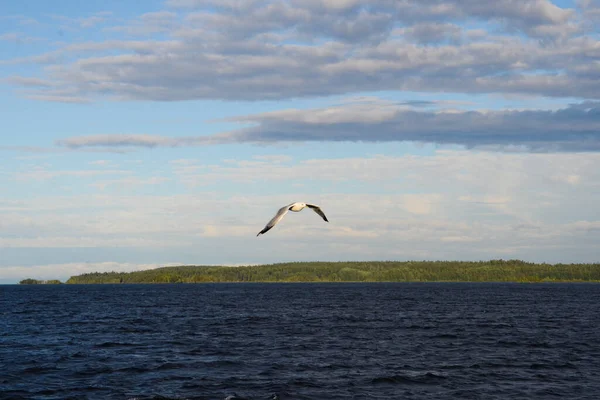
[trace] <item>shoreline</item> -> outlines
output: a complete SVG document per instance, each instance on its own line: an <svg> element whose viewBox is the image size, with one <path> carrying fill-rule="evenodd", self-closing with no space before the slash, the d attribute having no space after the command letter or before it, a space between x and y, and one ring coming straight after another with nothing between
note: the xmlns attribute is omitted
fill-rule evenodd
<svg viewBox="0 0 600 400"><path fill-rule="evenodd" d="M600 282L600 263L562 264L532 263L519 260L490 260L488 261L377 261L327 262L313 261L241 266L236 267L191 265L163 267L152 269L128 272L93 272L72 276L63 283L66 284L116 284L139 283L149 284L168 283L332 283L343 282L352 283L371 282L375 283L408 282L455 282L474 283L478 282L553 283ZM58 280L37 280L29 278L21 281L21 284L64 284Z"/></svg>

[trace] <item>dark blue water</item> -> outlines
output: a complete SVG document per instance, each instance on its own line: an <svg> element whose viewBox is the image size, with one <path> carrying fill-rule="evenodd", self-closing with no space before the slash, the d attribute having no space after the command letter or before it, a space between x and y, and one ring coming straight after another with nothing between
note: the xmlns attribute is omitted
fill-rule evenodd
<svg viewBox="0 0 600 400"><path fill-rule="evenodd" d="M252 399L547 399L597 399L600 395L600 284L467 284L463 283L377 284L239 284L0 286L0 399L149 399L154 398L221 399L234 394Z"/></svg>

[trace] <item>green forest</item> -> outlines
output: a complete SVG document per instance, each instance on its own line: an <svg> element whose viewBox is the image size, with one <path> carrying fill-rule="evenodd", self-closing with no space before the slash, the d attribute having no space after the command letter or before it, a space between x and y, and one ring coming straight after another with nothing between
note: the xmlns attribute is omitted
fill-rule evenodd
<svg viewBox="0 0 600 400"><path fill-rule="evenodd" d="M39 280L28 278L20 281L19 284L60 284L63 283L58 280Z"/></svg>
<svg viewBox="0 0 600 400"><path fill-rule="evenodd" d="M352 262L298 262L251 266L232 267L222 266L182 266L168 267L132 272L105 272L88 273L70 277L66 283L70 284L133 283L194 283L217 282L435 282L600 282L600 264L561 264L531 263L518 260L491 260L475 262L449 261L408 261L404 262L386 261Z"/></svg>

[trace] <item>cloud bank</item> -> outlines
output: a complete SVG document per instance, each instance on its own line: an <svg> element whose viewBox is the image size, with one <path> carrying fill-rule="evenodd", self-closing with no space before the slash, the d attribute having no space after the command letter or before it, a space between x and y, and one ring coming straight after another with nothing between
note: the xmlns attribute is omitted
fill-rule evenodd
<svg viewBox="0 0 600 400"><path fill-rule="evenodd" d="M580 257L569 248L586 249L590 241L597 240L600 229L598 214L600 173L595 166L600 162L598 153L568 154L514 154L458 151L438 151L435 156L417 156L295 160L283 157L259 158L206 165L200 160L174 160L163 173L169 180L187 188L186 194L142 195L134 187L105 193L101 188L86 195L60 195L1 202L0 248L66 248L131 248L176 249L177 254L193 254L200 258L184 262L217 263L222 255L209 252L215 259L206 260L199 249L217 244L228 249L228 257L237 254L241 262L267 262L281 259L331 254L331 246L359 246L344 253L347 257L396 258L414 257L413 249L423 248L423 257L443 258L446 254L488 258L506 254L517 255L519 247L564 249L564 257ZM271 216L276 208L292 199L307 199L326 206L327 217L336 224L323 224L311 214L293 215L277 228L277 234L257 248L249 241ZM302 249L276 246L295 237L315 250L305 254ZM69 177L49 172L55 185L71 181ZM360 184L365 194L348 193L345 184ZM317 244L311 240L311 231L327 239ZM314 186L327 185L327 193L314 193ZM282 183L290 178L301 186L288 186ZM478 243L478 248L468 248L467 243Z"/></svg>
<svg viewBox="0 0 600 400"><path fill-rule="evenodd" d="M564 151L600 151L600 102L587 102L556 110L466 110L442 108L420 109L411 105L369 100L364 102L353 102L336 106L314 109L291 109L230 118L226 121L248 124L252 126L210 136L182 137L167 137L138 134L77 136L56 141L57 145L75 149L95 147L110 148L135 147L165 147L198 146L233 143L264 143L340 141L361 142L385 142L398 141L460 145L470 148L482 148L504 150L520 150L541 152Z"/></svg>
<svg viewBox="0 0 600 400"><path fill-rule="evenodd" d="M82 102L102 98L111 100L176 101L197 99L240 100L276 100L315 96L341 95L367 91L401 91L516 94L587 99L600 99L600 67L597 62L600 52L597 2L576 1L576 8L563 8L547 0L497 0L489 3L476 0L424 0L416 1L372 0L368 2L323 0L254 0L250 1L168 0L162 10L137 16L126 23L117 25L107 13L79 21L79 25L115 34L127 34L127 38L112 35L110 39L58 45L56 50L32 56L0 61L4 64L37 64L44 68L30 76L14 75L8 78L23 96L45 101Z"/></svg>

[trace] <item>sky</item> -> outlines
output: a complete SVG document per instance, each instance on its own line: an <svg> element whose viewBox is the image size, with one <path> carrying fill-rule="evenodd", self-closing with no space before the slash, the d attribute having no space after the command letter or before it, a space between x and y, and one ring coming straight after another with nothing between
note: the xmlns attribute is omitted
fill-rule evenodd
<svg viewBox="0 0 600 400"><path fill-rule="evenodd" d="M149 0L144 2L55 0L0 2L0 106L3 124L0 139L0 283L15 283L24 278L67 280L71 275L99 271L129 271L173 265L242 265L296 261L387 260L471 260L510 259L552 263L600 262L600 0L497 0L489 3L476 0ZM296 201L320 204L330 223L309 210L290 214L266 235L255 236L280 207Z"/></svg>

